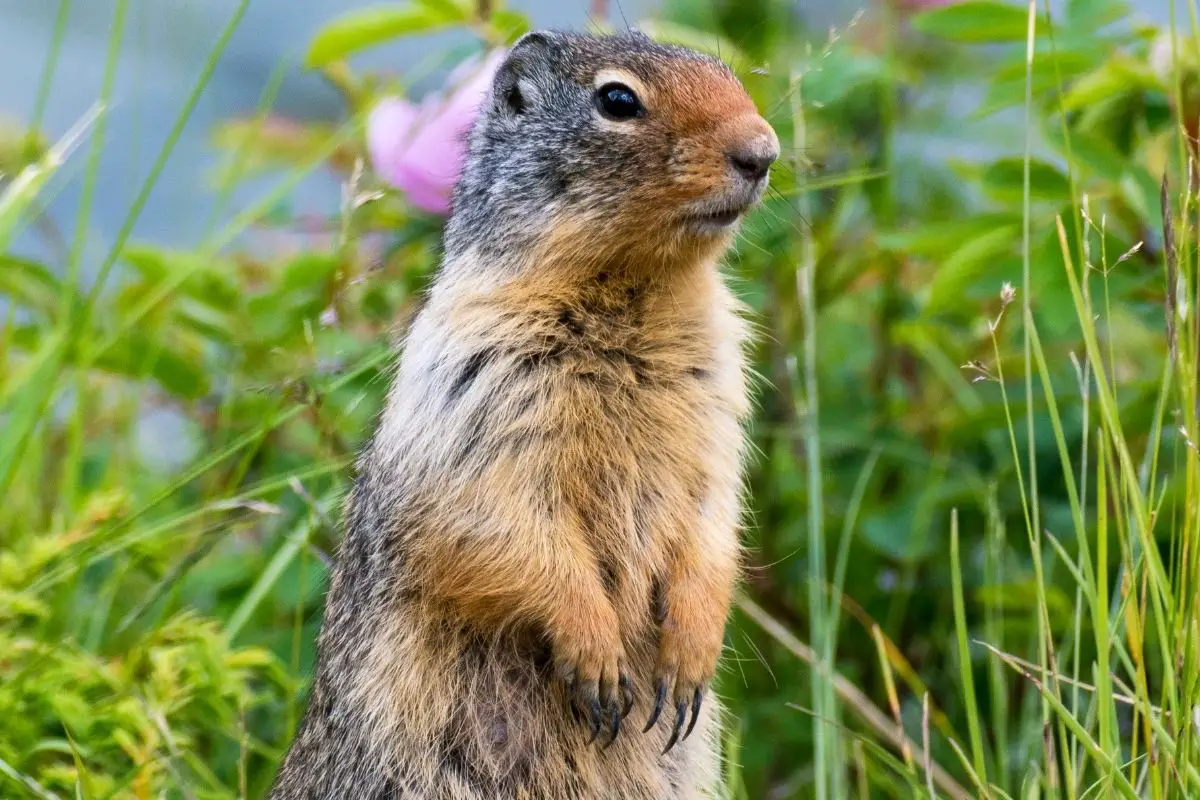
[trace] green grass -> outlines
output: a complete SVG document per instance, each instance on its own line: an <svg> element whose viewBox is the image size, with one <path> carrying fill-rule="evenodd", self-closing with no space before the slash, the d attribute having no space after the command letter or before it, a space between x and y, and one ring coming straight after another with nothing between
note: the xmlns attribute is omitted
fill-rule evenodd
<svg viewBox="0 0 1200 800"><path fill-rule="evenodd" d="M1200 117L1200 33L1196 3L1173 0L1165 32L1137 30L1118 1L1074 0L1056 20L1035 4L956 4L923 14L868 14L829 40L799 27L777 3L665 2L662 34L738 54L736 67L786 145L769 198L730 258L730 274L760 326L753 367L765 378L753 427L747 578L731 623L719 689L732 716L723 748L729 797L1178 798L1200 795L1200 492L1198 203L1188 125ZM362 113L389 82L342 60L392 26L386 14L345 19L321 45L323 70L348 101L343 125L281 124L274 110L287 61L267 81L260 110L213 137L227 145L214 176L218 201L201 242L176 251L131 235L249 2L234 6L112 241L92 264L81 240L98 197L113 79L142 0L117 2L96 107L71 131L41 131L73 3L61 0L27 133L0 148L0 736L0 796L261 798L300 717L342 495L386 389L392 333L407 320L437 260L438 221L414 214L394 192L377 199L370 172L301 252L248 250L245 240L302 224L289 202L300 179L325 168L349 185L363 156ZM79 190L80 208L65 254L42 263L13 250L18 234L47 235L46 198ZM187 431L183 462L164 463L137 443L147 413L172 413ZM481 23L470 4L436 3L434 23L468 25L489 43L510 38L523 22L506 10ZM938 104L945 91L978 89L982 108L1010 110L1015 128L992 115L977 123ZM275 182L257 202L233 209L234 188L266 172ZM943 141L994 147L977 161L947 156ZM1154 72L1151 36L1172 37L1167 73Z"/></svg>

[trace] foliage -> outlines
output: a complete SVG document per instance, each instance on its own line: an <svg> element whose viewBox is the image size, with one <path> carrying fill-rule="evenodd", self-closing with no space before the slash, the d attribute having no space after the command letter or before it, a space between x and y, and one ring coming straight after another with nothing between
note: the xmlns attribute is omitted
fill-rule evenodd
<svg viewBox="0 0 1200 800"><path fill-rule="evenodd" d="M786 145L768 200L744 232L729 270L763 330L753 360L764 380L756 422L746 592L728 632L728 666L718 686L733 716L725 745L730 794L742 797L1180 797L1199 791L1196 733L1200 479L1197 367L1196 133L1200 125L1200 37L1136 24L1120 0L1070 0L1061 11L974 0L923 10L877 5L825 41L778 0L669 0L647 29L729 58ZM208 235L192 249L172 250L128 235L246 5L238 5L117 238L96 265L86 262L77 235L57 261L40 262L10 248L13 234L55 230L36 202L66 157L82 164L80 231L86 231L111 81L91 118L58 142L37 127L0 141L0 381L0 779L7 797L262 797L298 720L349 464L383 400L390 348L436 263L440 220L421 214L364 168L363 120L377 98L397 91L397 81L351 67L355 52L394 37L459 26L476 32L481 52L513 41L530 23L500 3L415 0L345 15L315 37L306 59L344 93L348 119L338 128L283 118L272 111L279 83L265 87L261 112L213 133L225 159L214 175L221 201ZM315 219L289 209L291 188L318 169L346 186L338 215ZM258 204L230 212L232 190L268 175L277 182ZM120 52L128 0L117 0L106 74ZM39 96L52 90L54 43Z"/></svg>

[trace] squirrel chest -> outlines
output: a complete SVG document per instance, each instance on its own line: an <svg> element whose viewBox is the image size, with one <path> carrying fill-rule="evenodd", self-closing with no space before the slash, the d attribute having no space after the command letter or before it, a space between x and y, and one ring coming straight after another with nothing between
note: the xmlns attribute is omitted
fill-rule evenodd
<svg viewBox="0 0 1200 800"><path fill-rule="evenodd" d="M453 451L443 455L457 467L453 486L432 502L469 510L470 530L452 531L451 536L488 536L490 525L519 525L525 516L569 514L588 539L605 586L628 624L639 630L652 624L645 600L654 598L654 584L692 519L734 504L742 441L739 425L748 408L739 347L746 333L735 302L711 264L665 278L641 279L600 271L584 280L553 284L523 282L434 294L410 340L420 343L428 370L412 372L427 411L437 413L437 438Z"/></svg>

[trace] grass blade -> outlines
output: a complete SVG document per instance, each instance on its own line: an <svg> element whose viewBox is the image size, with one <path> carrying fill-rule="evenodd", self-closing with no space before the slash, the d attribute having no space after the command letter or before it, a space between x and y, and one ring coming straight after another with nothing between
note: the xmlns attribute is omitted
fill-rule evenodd
<svg viewBox="0 0 1200 800"><path fill-rule="evenodd" d="M987 783L987 775L983 739L979 718L978 705L967 635L960 550L958 513L956 508L951 515L951 570L954 616L963 700L966 705L968 728L972 753L974 779L977 784Z"/></svg>

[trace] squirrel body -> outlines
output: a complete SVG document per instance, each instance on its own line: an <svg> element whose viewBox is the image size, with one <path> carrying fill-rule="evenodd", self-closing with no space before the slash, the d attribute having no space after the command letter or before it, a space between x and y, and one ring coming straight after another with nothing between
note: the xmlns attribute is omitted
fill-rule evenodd
<svg viewBox="0 0 1200 800"><path fill-rule="evenodd" d="M455 191L443 265L410 331L378 430L360 458L319 640L317 670L306 715L272 789L271 798L579 799L699 798L711 795L719 780L719 704L704 693L718 662L738 566L745 419L750 407L743 353L749 326L716 267L741 214L760 198L779 143L731 73L717 60L630 33L606 38L537 31L513 45L472 132L465 171Z"/></svg>

